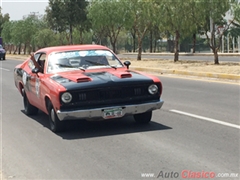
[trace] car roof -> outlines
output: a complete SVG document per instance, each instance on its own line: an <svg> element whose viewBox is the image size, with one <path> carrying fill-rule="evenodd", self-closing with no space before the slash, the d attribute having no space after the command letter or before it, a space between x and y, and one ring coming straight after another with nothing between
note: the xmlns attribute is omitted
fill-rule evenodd
<svg viewBox="0 0 240 180"><path fill-rule="evenodd" d="M106 47L101 45L90 44L87 44L83 45L72 45L56 46L48 47L37 50L36 53L39 52L44 52L48 54L52 52L70 51L73 50L92 50L97 49L106 50L110 50L110 49Z"/></svg>

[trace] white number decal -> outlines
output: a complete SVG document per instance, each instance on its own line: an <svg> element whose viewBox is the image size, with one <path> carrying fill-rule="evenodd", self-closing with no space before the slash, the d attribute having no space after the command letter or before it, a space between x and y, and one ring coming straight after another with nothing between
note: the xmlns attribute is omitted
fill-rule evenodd
<svg viewBox="0 0 240 180"><path fill-rule="evenodd" d="M40 84L39 79L36 79L35 87L37 96L39 97L39 90Z"/></svg>
<svg viewBox="0 0 240 180"><path fill-rule="evenodd" d="M27 80L27 76L26 72L24 72L22 78L24 86L25 85L26 85Z"/></svg>

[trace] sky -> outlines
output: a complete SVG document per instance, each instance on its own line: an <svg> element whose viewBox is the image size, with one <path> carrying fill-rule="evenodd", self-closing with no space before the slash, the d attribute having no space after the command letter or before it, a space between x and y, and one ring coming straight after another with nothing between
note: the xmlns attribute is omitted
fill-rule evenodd
<svg viewBox="0 0 240 180"><path fill-rule="evenodd" d="M30 14L34 13L38 15L43 15L45 14L45 10L48 5L48 0L0 0L0 5L2 8L2 13L3 15L7 13L9 14L10 18L10 20L19 20L23 19L23 16L27 16Z"/></svg>

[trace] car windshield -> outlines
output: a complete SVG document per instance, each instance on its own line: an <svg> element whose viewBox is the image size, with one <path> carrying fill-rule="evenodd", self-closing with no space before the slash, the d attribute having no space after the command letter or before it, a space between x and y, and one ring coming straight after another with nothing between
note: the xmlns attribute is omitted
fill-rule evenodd
<svg viewBox="0 0 240 180"><path fill-rule="evenodd" d="M48 58L48 63L47 72L50 73L65 71L69 71L75 69L79 69L83 70L87 69L106 68L114 68L123 67L123 65L117 58L113 53L107 50L75 50L73 51L68 51L53 53L50 54Z"/></svg>

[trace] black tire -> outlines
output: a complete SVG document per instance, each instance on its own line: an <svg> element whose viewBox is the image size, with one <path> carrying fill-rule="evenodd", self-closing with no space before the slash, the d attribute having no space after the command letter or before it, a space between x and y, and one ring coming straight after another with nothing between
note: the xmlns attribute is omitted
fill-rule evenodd
<svg viewBox="0 0 240 180"><path fill-rule="evenodd" d="M48 102L48 114L49 118L50 130L55 133L60 132L64 130L63 122L60 121L55 111L51 102Z"/></svg>
<svg viewBox="0 0 240 180"><path fill-rule="evenodd" d="M3 60L5 60L5 54L3 57Z"/></svg>
<svg viewBox="0 0 240 180"><path fill-rule="evenodd" d="M24 107L24 111L26 115L36 115L38 112L38 108L34 107L36 106L31 105L29 101L25 92L23 92L23 99Z"/></svg>
<svg viewBox="0 0 240 180"><path fill-rule="evenodd" d="M147 112L133 115L135 116L134 117L134 118L137 123L146 124L150 122L152 117L152 111Z"/></svg>

